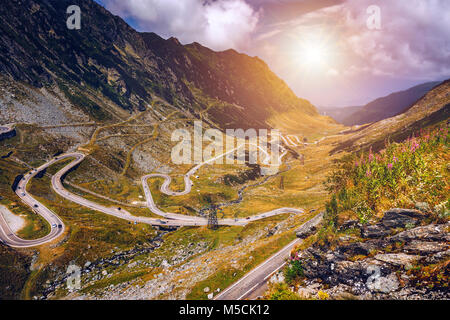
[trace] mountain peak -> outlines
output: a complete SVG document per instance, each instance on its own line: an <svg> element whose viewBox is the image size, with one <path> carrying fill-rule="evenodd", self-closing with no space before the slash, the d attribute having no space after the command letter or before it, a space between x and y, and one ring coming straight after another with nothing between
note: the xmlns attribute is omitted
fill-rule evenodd
<svg viewBox="0 0 450 320"><path fill-rule="evenodd" d="M0 7L0 17L9 24L1 24L0 49L3 53L0 62L0 72L14 80L26 82L36 87L57 85L75 94L74 101L90 101L89 95L110 101L115 105L129 111L136 111L151 103L152 99L158 97L175 106L207 108L208 101L221 102L234 110L213 113L212 120L221 125L230 125L240 127L267 127L267 121L273 113L292 110L319 117L314 107L302 100L258 58L253 58L232 49L221 52L216 52L198 43L183 46L175 36L166 40L151 32L139 33L119 17L113 15L92 0L82 0L78 2L83 11L83 30L68 30L65 24L66 8L73 3L69 0L49 1L21 0L22 4L28 7L39 4L39 14L23 14L16 0L7 2Z"/></svg>

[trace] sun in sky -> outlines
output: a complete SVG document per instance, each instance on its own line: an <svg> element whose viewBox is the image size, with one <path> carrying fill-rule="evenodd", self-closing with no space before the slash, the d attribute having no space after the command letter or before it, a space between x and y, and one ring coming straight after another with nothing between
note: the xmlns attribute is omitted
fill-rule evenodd
<svg viewBox="0 0 450 320"><path fill-rule="evenodd" d="M302 45L301 52L299 53L304 64L308 66L315 67L320 67L325 65L328 61L328 56L329 52L327 47L320 43L316 43L310 42L312 43L306 43Z"/></svg>
<svg viewBox="0 0 450 320"><path fill-rule="evenodd" d="M291 52L295 57L296 64L303 70L315 73L325 73L333 67L336 62L334 57L333 42L330 36L322 31L309 31L311 32L306 32L298 36L294 44Z"/></svg>

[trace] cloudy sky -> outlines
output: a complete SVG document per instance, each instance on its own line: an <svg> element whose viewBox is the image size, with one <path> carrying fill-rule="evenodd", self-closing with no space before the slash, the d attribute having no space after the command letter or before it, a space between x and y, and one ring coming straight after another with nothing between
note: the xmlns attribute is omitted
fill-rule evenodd
<svg viewBox="0 0 450 320"><path fill-rule="evenodd" d="M176 36L182 43L199 42L215 50L224 50L230 48L264 59L276 73L288 83L298 96L309 99L316 106L348 106L361 105L381 96L425 82L450 78L450 1L446 0L96 0L109 10L125 19L139 31L153 31L164 37Z"/></svg>

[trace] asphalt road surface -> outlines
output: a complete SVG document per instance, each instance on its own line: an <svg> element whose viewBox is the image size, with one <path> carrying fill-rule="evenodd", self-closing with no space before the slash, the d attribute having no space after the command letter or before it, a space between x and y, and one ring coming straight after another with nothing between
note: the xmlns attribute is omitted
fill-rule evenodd
<svg viewBox="0 0 450 320"><path fill-rule="evenodd" d="M253 291L264 285L271 276L285 265L286 261L295 245L301 243L301 239L295 239L281 250L245 275L245 276L215 297L215 300L243 300L250 296Z"/></svg>

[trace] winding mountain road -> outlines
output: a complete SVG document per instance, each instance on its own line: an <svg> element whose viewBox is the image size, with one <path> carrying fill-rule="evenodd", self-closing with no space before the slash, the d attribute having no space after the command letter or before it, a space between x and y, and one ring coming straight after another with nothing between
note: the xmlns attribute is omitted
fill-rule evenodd
<svg viewBox="0 0 450 320"><path fill-rule="evenodd" d="M26 187L30 180L40 172L59 160L53 159L52 160L38 168L31 171L24 176L17 185L16 193L23 203L30 207L33 212L40 215L44 219L45 219L50 226L51 230L47 235L39 239L31 240L26 240L19 237L12 231L2 214L0 214L0 239L3 243L12 247L23 248L38 246L52 241L58 238L64 233L65 227L64 223L56 214L34 198L34 197L27 192Z"/></svg>
<svg viewBox="0 0 450 320"><path fill-rule="evenodd" d="M15 247L35 247L52 241L63 235L65 228L64 222L56 214L32 197L26 190L27 183L40 172L62 160L70 158L75 159L51 177L52 188L59 196L84 207L135 223L142 223L157 226L171 226L175 227L186 226L204 226L208 224L207 218L191 216L161 211L155 204L147 181L152 178L164 178L165 180L160 189L162 193L171 196L178 196L190 194L193 184L191 178L201 167L236 151L245 145L241 146L196 165L184 176L185 190L181 192L170 191L171 177L164 174L152 174L142 177L142 184L149 210L165 219L134 216L123 208L117 207L108 207L94 202L72 193L65 188L62 182L65 175L82 162L86 157L83 153L77 152L67 153L54 158L38 168L27 173L19 183L16 192L20 199L35 212L43 217L52 226L49 234L42 238L34 240L25 240L20 238L11 230L3 216L0 217L0 240L6 244ZM245 218L227 219L218 220L219 225L238 226L243 226L251 222L286 213L302 214L304 210L293 208L281 208ZM276 165L280 164L287 151L282 148ZM263 163L269 165L270 155L263 149L258 146L266 156Z"/></svg>

